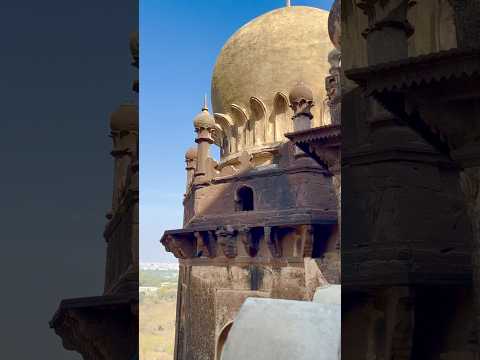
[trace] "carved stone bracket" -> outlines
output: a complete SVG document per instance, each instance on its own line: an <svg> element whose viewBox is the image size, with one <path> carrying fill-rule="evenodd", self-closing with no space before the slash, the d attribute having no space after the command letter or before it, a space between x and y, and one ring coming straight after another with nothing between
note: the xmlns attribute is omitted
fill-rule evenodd
<svg viewBox="0 0 480 360"><path fill-rule="evenodd" d="M168 251L173 253L177 258L184 259L191 257L196 253L192 243L188 241L182 241L168 234L162 241L163 244Z"/></svg>
<svg viewBox="0 0 480 360"><path fill-rule="evenodd" d="M107 360L112 359L129 360L137 350L138 338L134 324L138 323L138 313L136 312L138 300L126 297L112 296L97 296L99 297L82 298L63 300L59 309L49 324L62 339L64 347L69 350L75 350L81 354L85 360Z"/></svg>
<svg viewBox="0 0 480 360"><path fill-rule="evenodd" d="M213 259L217 255L216 242L214 234L212 231L201 231L203 232L195 231L194 235L196 239L196 256L198 257L202 256L206 256Z"/></svg>
<svg viewBox="0 0 480 360"><path fill-rule="evenodd" d="M238 230L238 236L240 240L244 247L246 254L250 255L256 253L258 249L258 247L253 243L253 239L251 231L251 228L245 226L241 226Z"/></svg>
<svg viewBox="0 0 480 360"><path fill-rule="evenodd" d="M222 250L224 255L228 258L234 258L237 256L237 252L236 235L237 231L231 226L223 226L219 228L216 232L217 239L220 246Z"/></svg>
<svg viewBox="0 0 480 360"><path fill-rule="evenodd" d="M280 258L286 258L298 261L306 257L312 257L317 248L317 257L322 255L318 252L325 246L334 251L338 251L334 246L337 240L336 233L332 232L332 227L337 228L332 224L322 224L298 223L286 225L260 226L230 225L216 226L211 229L183 229L167 231L162 238L161 242L169 252L173 253L177 258L184 260L193 260L203 264L208 259L218 259L222 261L229 259L236 259L241 262L255 259L259 261L269 261ZM316 246L315 241L322 242Z"/></svg>
<svg viewBox="0 0 480 360"><path fill-rule="evenodd" d="M264 227L265 238L269 249L272 256L277 258L282 256L282 251L277 232L273 229L270 227Z"/></svg>

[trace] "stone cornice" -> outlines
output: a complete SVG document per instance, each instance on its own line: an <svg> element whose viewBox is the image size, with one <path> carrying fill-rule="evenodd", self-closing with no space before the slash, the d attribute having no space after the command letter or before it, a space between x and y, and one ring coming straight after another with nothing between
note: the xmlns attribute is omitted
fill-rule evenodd
<svg viewBox="0 0 480 360"><path fill-rule="evenodd" d="M328 125L299 131L285 134L286 137L295 143L303 143L315 141L320 142L326 144L336 144L341 141L341 125Z"/></svg>
<svg viewBox="0 0 480 360"><path fill-rule="evenodd" d="M342 136L341 135L341 124L333 124L309 129L286 134L285 136L298 146L303 151L315 160L331 174L338 174L340 170L340 157Z"/></svg>
<svg viewBox="0 0 480 360"><path fill-rule="evenodd" d="M418 149L397 146L399 147L390 147L387 151L382 149L368 149L352 152L344 152L342 155L342 166L355 165L361 165L386 162L399 161L403 161L419 163L429 163L436 166L440 166L444 168L456 168L455 164L451 161L437 152L427 151L422 151Z"/></svg>
<svg viewBox="0 0 480 360"><path fill-rule="evenodd" d="M356 68L345 71L346 76L364 88L369 95L386 91L404 91L413 86L424 86L433 82L438 82L466 76L469 77L476 75L480 75L480 49L452 49L441 52L418 56L362 68Z"/></svg>
<svg viewBox="0 0 480 360"><path fill-rule="evenodd" d="M216 214L205 216L195 216L188 222L186 228L196 230L207 230L219 224L234 225L238 225L242 224L253 227L258 226L270 226L295 225L303 223L322 224L335 224L337 221L337 214L336 209L327 210L325 209L299 208L289 209L269 211L237 212L226 215Z"/></svg>
<svg viewBox="0 0 480 360"><path fill-rule="evenodd" d="M172 252L178 259L211 259L227 261L234 259L242 259L247 262L251 259L258 259L255 261L270 261L274 259L289 259L294 262L298 262L305 257L312 257L314 238L314 225L309 223L300 223L288 225L282 224L278 226L259 225L255 226L235 225L212 226L171 230L165 232L160 241L165 247L167 251ZM321 227L316 230L322 229L326 232L331 231L331 224L329 225L316 225Z"/></svg>

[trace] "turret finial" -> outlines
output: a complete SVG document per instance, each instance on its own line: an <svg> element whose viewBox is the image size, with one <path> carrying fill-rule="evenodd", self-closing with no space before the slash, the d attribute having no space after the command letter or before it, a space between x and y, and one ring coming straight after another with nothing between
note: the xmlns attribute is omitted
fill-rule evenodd
<svg viewBox="0 0 480 360"><path fill-rule="evenodd" d="M208 111L207 96L207 94L205 94L204 97L204 103L202 109L202 111Z"/></svg>

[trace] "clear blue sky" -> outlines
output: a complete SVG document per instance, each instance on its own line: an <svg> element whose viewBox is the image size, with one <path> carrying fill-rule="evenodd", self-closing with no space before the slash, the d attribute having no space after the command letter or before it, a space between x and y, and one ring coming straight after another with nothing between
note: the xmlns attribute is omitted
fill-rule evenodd
<svg viewBox="0 0 480 360"><path fill-rule="evenodd" d="M140 135L140 162L141 166L140 189L140 261L149 261L172 262L176 259L170 254L166 253L159 240L164 230L181 228L183 216L182 200L185 187L184 152L194 144L193 118L200 110L204 93L209 95L211 76L216 58L224 44L233 33L243 25L254 18L271 10L284 6L286 0L141 0L140 5L140 32L141 36L140 67ZM329 9L334 0L292 0L292 5L303 5Z"/></svg>

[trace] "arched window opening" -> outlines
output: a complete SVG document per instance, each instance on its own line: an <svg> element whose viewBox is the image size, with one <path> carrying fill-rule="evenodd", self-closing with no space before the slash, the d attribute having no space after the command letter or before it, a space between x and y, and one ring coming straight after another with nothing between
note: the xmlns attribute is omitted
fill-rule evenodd
<svg viewBox="0 0 480 360"><path fill-rule="evenodd" d="M254 194L252 188L251 188L247 186L244 186L237 190L237 210L240 211L250 211L254 210Z"/></svg>
<svg viewBox="0 0 480 360"><path fill-rule="evenodd" d="M217 346L217 356L216 360L221 360L224 347L226 341L229 333L233 324L233 322L230 323L224 327L218 339Z"/></svg>

